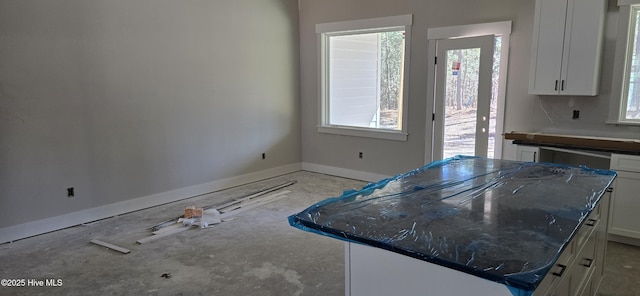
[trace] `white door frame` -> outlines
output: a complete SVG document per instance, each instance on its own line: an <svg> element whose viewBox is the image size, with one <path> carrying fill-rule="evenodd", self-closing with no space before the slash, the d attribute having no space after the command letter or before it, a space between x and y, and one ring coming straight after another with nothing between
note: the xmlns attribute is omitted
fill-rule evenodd
<svg viewBox="0 0 640 296"><path fill-rule="evenodd" d="M508 61L510 42L510 37L512 22L510 21L457 26L434 28L428 29L427 38L429 42L428 47L428 59L427 94L425 148L424 164L427 164L433 161L433 122L431 114L434 114L435 86L435 68L436 46L437 40L442 39L451 39L465 37L471 37L487 35L501 36L502 40L500 66L500 75L497 100L497 108L494 155L487 157L494 158L502 158L503 142L502 135L504 131L504 117L507 77Z"/></svg>
<svg viewBox="0 0 640 296"><path fill-rule="evenodd" d="M475 130L475 148L474 155L487 157L489 125L490 119L490 109L493 61L494 49L494 35L483 35L485 36L458 38L459 39L445 39L439 40L437 47L437 52L440 59L440 67L436 67L437 74L436 79L438 84L436 88L434 120L432 154L433 160L443 160L444 143L445 117L446 113L445 102L446 76L448 62L447 53L450 50L467 49L476 48L480 49L477 103Z"/></svg>

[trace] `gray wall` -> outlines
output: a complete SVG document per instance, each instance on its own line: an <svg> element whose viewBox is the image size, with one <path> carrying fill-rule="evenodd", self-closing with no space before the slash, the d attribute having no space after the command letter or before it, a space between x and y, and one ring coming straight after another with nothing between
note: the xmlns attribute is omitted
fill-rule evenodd
<svg viewBox="0 0 640 296"><path fill-rule="evenodd" d="M298 9L296 0L180 0L0 0L0 228L162 192L272 168L301 161L299 109ZM75 187L76 198L66 198L66 187ZM267 152L267 160L260 159L263 152Z"/></svg>
<svg viewBox="0 0 640 296"><path fill-rule="evenodd" d="M610 0L607 22L600 97L541 97L527 94L534 8L535 0L455 0L451 1L371 0L300 0L301 73L302 155L304 162L389 175L412 169L424 164L425 151L430 153L431 147L425 147L425 139L431 139L431 126L425 126L427 115L431 113L433 100L427 98L427 29L440 27L511 20L513 24L511 38L504 131L541 131L639 138L640 129L636 127L618 127L605 124L608 109L617 24L617 10L616 1ZM395 15L413 14L410 64L408 141L404 142L321 134L316 131L318 120L318 60L315 24ZM515 149L509 142L505 142L503 158L515 158ZM578 109L582 112L579 120L571 120L572 109ZM358 159L358 151L364 151L365 159Z"/></svg>

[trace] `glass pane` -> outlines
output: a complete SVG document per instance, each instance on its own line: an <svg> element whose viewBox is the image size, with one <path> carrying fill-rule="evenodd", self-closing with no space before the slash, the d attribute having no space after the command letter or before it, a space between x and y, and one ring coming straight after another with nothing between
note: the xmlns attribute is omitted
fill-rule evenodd
<svg viewBox="0 0 640 296"><path fill-rule="evenodd" d="M388 32L330 36L328 57L329 123L333 125L400 130L402 126L401 118L404 51L404 31L399 31Z"/></svg>
<svg viewBox="0 0 640 296"><path fill-rule="evenodd" d="M473 49L447 50L447 64L445 70L446 75L445 94L444 144L443 151L443 157L446 158L458 155L475 155L476 128L478 87L479 77L480 48L471 48Z"/></svg>
<svg viewBox="0 0 640 296"><path fill-rule="evenodd" d="M635 34L630 37L634 40L629 40L633 44L630 52L631 58L631 62L628 75L629 81L627 97L625 119L640 120L640 87L639 83L640 73L640 52L639 41L640 35L638 34L639 30L640 20L639 22L640 12L638 8L634 6L633 13L633 24L635 28Z"/></svg>
<svg viewBox="0 0 640 296"><path fill-rule="evenodd" d="M493 68L492 79L492 90L490 106L490 112L488 140L488 146L487 157L491 158L495 158L494 154L495 148L495 143L496 137L495 133L496 129L497 107L497 99L499 91L499 78L501 53L501 49L502 37L497 35L494 39Z"/></svg>

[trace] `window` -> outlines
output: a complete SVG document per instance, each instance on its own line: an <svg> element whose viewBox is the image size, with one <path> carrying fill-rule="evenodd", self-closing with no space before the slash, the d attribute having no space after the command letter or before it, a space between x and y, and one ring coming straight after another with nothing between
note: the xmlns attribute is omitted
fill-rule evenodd
<svg viewBox="0 0 640 296"><path fill-rule="evenodd" d="M627 42L627 47L625 71L624 78L625 76L624 87L622 97L621 111L620 116L622 121L633 121L640 122L640 46L638 38L638 24L639 26L638 18L640 15L640 6L635 5L631 7L631 14L629 17L629 32Z"/></svg>
<svg viewBox="0 0 640 296"><path fill-rule="evenodd" d="M411 23L411 15L370 19L317 25L316 30L320 35L321 56L320 60L321 78L321 89L320 94L321 106L320 125L318 129L320 132L398 140L406 140L406 105L407 107L405 80L408 61L408 27Z"/></svg>
<svg viewBox="0 0 640 296"><path fill-rule="evenodd" d="M608 123L619 124L640 125L640 0L619 0L620 11L618 37L616 48L616 58L614 66L613 88Z"/></svg>

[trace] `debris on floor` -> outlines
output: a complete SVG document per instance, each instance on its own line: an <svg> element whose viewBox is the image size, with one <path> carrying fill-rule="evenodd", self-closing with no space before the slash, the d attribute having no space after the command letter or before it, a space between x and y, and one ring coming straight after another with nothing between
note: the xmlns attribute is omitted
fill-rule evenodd
<svg viewBox="0 0 640 296"><path fill-rule="evenodd" d="M204 228L208 228L213 225L232 220L234 216L243 212L280 199L284 197L292 191L286 190L268 195L265 194L271 193L292 185L297 181L290 181L255 192L222 205L216 206L206 206L201 208L194 206L190 206L186 207L182 216L162 222L151 227L152 235L135 241L139 244L144 244L170 235L188 230L195 227Z"/></svg>
<svg viewBox="0 0 640 296"><path fill-rule="evenodd" d="M183 218L187 219L191 218L202 217L203 213L203 208L197 208L194 206L189 206L185 208L185 212L183 216Z"/></svg>
<svg viewBox="0 0 640 296"><path fill-rule="evenodd" d="M216 211L205 214L201 214L200 216L193 216L189 218L179 218L176 223L181 223L185 226L200 226L200 228L207 228L211 225L219 224L223 221L218 217L220 213Z"/></svg>
<svg viewBox="0 0 640 296"><path fill-rule="evenodd" d="M160 276L163 278L167 278L167 279L171 277L171 273L164 273Z"/></svg>
<svg viewBox="0 0 640 296"><path fill-rule="evenodd" d="M125 254L131 253L130 252L130 250L105 242L100 240L95 239L90 241L91 243L105 247L122 253Z"/></svg>

